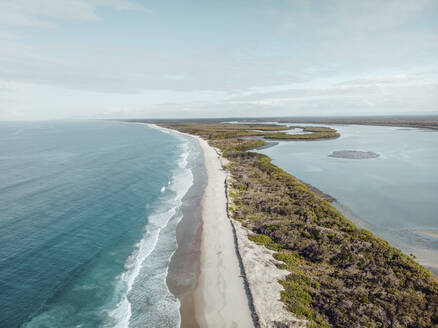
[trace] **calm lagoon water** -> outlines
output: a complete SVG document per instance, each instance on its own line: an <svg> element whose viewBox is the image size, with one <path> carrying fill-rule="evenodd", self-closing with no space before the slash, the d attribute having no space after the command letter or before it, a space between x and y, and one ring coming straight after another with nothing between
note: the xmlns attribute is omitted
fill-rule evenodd
<svg viewBox="0 0 438 328"><path fill-rule="evenodd" d="M180 201L193 182L192 165L199 150L196 142L142 125L116 122L89 122L54 122L0 123L0 327L147 327L178 327L180 322L178 301L168 290L165 281L169 260L176 247L175 228L181 218Z"/></svg>
<svg viewBox="0 0 438 328"><path fill-rule="evenodd" d="M438 273L438 131L434 131L423 129L351 125L325 125L337 129L341 134L340 138L331 140L309 141L282 141L276 146L258 151L271 157L274 163L296 177L335 197L339 203L335 205L357 224L372 231L408 253L413 253L421 263ZM354 150L376 152L380 157L369 159L349 159L328 157L333 151Z"/></svg>

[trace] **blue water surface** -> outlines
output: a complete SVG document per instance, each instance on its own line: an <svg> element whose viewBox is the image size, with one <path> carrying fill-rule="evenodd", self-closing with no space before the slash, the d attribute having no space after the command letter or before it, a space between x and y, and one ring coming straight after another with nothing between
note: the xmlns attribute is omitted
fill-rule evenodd
<svg viewBox="0 0 438 328"><path fill-rule="evenodd" d="M149 217L161 207L164 201L170 209L169 198L174 197L175 192L163 196L163 189L170 183L183 151L181 139L143 125L114 122L83 121L79 122L0 122L0 327L82 327L115 326L117 318L111 318L111 312L120 302L124 291L120 284L120 276L127 270L126 262L137 244L143 238Z"/></svg>

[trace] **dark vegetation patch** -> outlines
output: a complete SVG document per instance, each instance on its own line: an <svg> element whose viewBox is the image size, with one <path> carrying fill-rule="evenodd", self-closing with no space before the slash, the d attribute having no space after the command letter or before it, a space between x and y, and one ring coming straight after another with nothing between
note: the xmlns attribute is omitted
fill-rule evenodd
<svg viewBox="0 0 438 328"><path fill-rule="evenodd" d="M306 185L271 163L270 158L262 154L247 152L247 150L262 146L264 141L238 138L246 135L248 127L241 125L237 128L229 124L163 124L163 126L203 137L213 146L219 148L230 163L227 168L232 176L230 195L232 202L230 209L234 218L255 233L250 239L275 251L274 257L284 263L279 266L290 271L290 275L281 283L284 287L281 298L291 312L309 320L309 327L438 327L438 280L431 273L408 256L368 231L357 227L327 202L309 190ZM279 126L250 125L253 130L278 131Z"/></svg>
<svg viewBox="0 0 438 328"><path fill-rule="evenodd" d="M301 134L288 134L284 132L279 132L271 134L266 134L263 136L267 139L286 140L310 140L325 139L336 138L340 136L340 135L337 131L333 129L328 127L308 126L291 126L288 128L299 128L303 130L303 132L308 132Z"/></svg>

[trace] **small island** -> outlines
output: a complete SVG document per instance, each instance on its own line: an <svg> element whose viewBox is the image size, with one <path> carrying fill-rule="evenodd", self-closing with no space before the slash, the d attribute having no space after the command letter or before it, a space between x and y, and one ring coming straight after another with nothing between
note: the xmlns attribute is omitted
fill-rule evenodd
<svg viewBox="0 0 438 328"><path fill-rule="evenodd" d="M367 159L378 158L380 155L376 153L369 151L346 150L345 150L341 150L343 151L334 151L329 155L327 156L335 158L354 159Z"/></svg>

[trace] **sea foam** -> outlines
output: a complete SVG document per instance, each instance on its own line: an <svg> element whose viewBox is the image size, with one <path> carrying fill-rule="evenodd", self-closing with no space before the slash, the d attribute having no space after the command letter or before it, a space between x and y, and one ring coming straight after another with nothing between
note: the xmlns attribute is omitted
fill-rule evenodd
<svg viewBox="0 0 438 328"><path fill-rule="evenodd" d="M178 161L178 166L174 171L167 188L164 185L161 189L161 193L156 205L157 209L153 214L148 217L148 222L145 227L143 237L134 247L133 251L126 261L124 266L125 270L120 276L116 292L119 296L120 300L114 308L108 312L111 319L106 326L111 327L124 328L130 326L130 321L133 316L133 302L145 299L136 297L137 291L133 291L133 286L142 277L141 273L145 263L154 251L162 258L156 259L157 266L161 266L160 262L167 262L166 267L160 273L163 292L169 295L159 295L167 301L166 304L161 304L162 312L171 312L162 314L176 317L178 322L174 322L177 327L180 321L179 314L179 301L171 295L165 282L167 275L168 263L177 246L176 243L175 231L177 223L183 218L180 209L183 198L193 183L193 176L192 171L188 168L189 148L187 138L177 135L180 140L184 142L180 145L182 153ZM170 231L166 231L167 235L163 235L163 231L168 225L171 220L174 226ZM135 320L137 324L131 322L131 326L136 326L141 319L139 320L137 315ZM147 288L142 289L141 293L149 293L152 291ZM159 246L164 250L171 248L170 252L160 252ZM137 308L141 304L134 304ZM142 282L143 285L148 283Z"/></svg>

